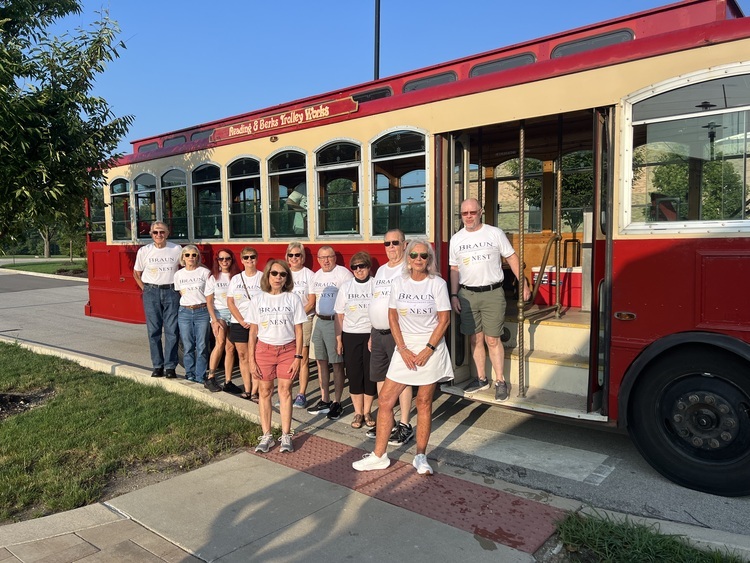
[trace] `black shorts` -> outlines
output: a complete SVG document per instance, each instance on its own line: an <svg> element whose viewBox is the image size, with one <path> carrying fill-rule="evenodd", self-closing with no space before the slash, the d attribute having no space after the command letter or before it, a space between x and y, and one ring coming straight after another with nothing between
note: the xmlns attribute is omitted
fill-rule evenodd
<svg viewBox="0 0 750 563"><path fill-rule="evenodd" d="M231 323L229 329L229 340L233 343L248 343L249 339L249 329L244 328L241 324L237 323Z"/></svg>
<svg viewBox="0 0 750 563"><path fill-rule="evenodd" d="M381 382L385 381L389 366L395 350L395 341L391 333L383 335L376 329L372 329L371 334L370 380L374 382Z"/></svg>

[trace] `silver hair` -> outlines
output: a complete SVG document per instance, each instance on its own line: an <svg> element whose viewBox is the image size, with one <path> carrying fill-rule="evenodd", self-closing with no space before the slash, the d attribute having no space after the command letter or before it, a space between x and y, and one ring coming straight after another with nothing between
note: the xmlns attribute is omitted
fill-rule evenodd
<svg viewBox="0 0 750 563"><path fill-rule="evenodd" d="M422 245L426 247L428 252L427 267L426 271L429 277L432 278L439 274L436 263L436 258L434 250L431 244L425 239L416 238L418 239L410 239L408 242L405 254L407 259L404 261L403 272L405 276L410 276L411 272L411 269L409 265L409 255L417 245Z"/></svg>

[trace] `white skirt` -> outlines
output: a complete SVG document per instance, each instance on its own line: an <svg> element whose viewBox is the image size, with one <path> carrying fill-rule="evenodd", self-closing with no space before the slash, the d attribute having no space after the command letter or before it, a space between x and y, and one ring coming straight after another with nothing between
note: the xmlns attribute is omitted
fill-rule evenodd
<svg viewBox="0 0 750 563"><path fill-rule="evenodd" d="M451 359L445 342L442 338L434 352L424 366L417 366L416 370L411 370L407 368L400 353L396 351L392 358L386 377L391 380L402 384L419 386L451 380L454 376ZM432 333L422 334L410 334L402 333L406 348L417 354L424 349Z"/></svg>

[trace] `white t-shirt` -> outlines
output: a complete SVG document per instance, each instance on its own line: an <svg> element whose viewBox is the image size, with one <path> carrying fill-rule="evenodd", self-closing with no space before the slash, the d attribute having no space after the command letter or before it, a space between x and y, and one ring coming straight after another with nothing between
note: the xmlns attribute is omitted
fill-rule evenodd
<svg viewBox="0 0 750 563"><path fill-rule="evenodd" d="M295 341L295 325L304 323L307 319L300 299L291 292L284 292L277 295L263 292L252 299L255 306L250 307L244 321L258 326L258 340L266 344L279 346Z"/></svg>
<svg viewBox="0 0 750 563"><path fill-rule="evenodd" d="M251 300L253 300L262 292L260 288L260 281L263 275L261 271L257 271L255 275L249 276L242 272L236 275L231 279L227 296L233 297L235 304L243 318L247 318L248 312L251 307ZM241 322L232 315L231 322L236 323Z"/></svg>
<svg viewBox="0 0 750 563"><path fill-rule="evenodd" d="M180 293L180 306L186 306L206 304L205 290L208 279L211 275L211 271L202 266L198 266L195 270L180 269L174 276L174 289Z"/></svg>
<svg viewBox="0 0 750 563"><path fill-rule="evenodd" d="M230 274L226 273L220 273L218 279L211 275L206 284L205 295L214 295L214 307L216 311L228 310L228 306L226 300L231 279Z"/></svg>
<svg viewBox="0 0 750 563"><path fill-rule="evenodd" d="M320 315L329 316L334 315L334 310L335 302L339 289L344 283L353 278L353 274L346 268L337 264L331 272L324 272L322 269L317 271L313 276L310 292L316 294L316 313Z"/></svg>
<svg viewBox="0 0 750 563"><path fill-rule="evenodd" d="M302 301L304 308L307 304L310 292L310 288L313 276L313 271L306 267L304 267L300 270L296 271L292 271L292 275L294 283L293 293L299 296ZM312 316L312 311L310 316Z"/></svg>
<svg viewBox="0 0 750 563"><path fill-rule="evenodd" d="M179 262L181 256L182 246L167 241L165 248L157 248L153 242L138 249L135 262L134 270L141 272L141 282L146 283L160 285L173 284L174 276L180 266Z"/></svg>
<svg viewBox="0 0 750 563"><path fill-rule="evenodd" d="M334 307L335 313L344 315L343 332L354 334L370 334L372 326L370 322L368 310L372 299L373 283L374 279L371 276L366 282L360 282L355 278L344 284L340 289L337 296Z"/></svg>
<svg viewBox="0 0 750 563"><path fill-rule="evenodd" d="M505 233L499 228L489 225L483 224L479 230L470 232L464 228L459 231L450 239L449 266L458 266L460 284L474 287L494 284L503 280L502 262L501 257L507 258L515 253Z"/></svg>
<svg viewBox="0 0 750 563"><path fill-rule="evenodd" d="M390 297L389 308L398 310L399 325L403 333L416 334L432 333L438 323L438 312L451 310L449 295L446 282L436 275L433 279L429 277L420 281L415 281L408 277L401 277L394 280Z"/></svg>
<svg viewBox="0 0 750 563"><path fill-rule="evenodd" d="M393 267L389 267L387 264L380 267L377 271L373 281L373 289L372 300L369 309L369 316L372 327L378 330L385 330L389 329L388 311L389 305L389 301L393 280L403 276L403 262Z"/></svg>

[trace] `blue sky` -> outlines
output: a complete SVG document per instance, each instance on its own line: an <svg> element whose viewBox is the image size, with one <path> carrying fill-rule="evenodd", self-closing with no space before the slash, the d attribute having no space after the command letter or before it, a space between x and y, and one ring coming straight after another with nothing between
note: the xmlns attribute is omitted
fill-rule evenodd
<svg viewBox="0 0 750 563"><path fill-rule="evenodd" d="M134 0L83 0L84 13L60 22L61 29L75 28L95 20L97 11L104 9L120 24L122 39L127 47L98 80L95 93L107 99L117 115L134 114L135 120L119 150L131 153L130 141L372 80L374 69L374 0ZM507 0L381 0L381 34L380 77L387 76L667 4L669 0L537 0L533 2L511 2ZM747 14L747 0L739 0Z"/></svg>

